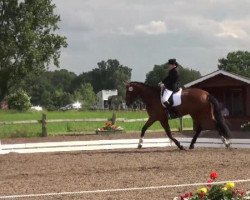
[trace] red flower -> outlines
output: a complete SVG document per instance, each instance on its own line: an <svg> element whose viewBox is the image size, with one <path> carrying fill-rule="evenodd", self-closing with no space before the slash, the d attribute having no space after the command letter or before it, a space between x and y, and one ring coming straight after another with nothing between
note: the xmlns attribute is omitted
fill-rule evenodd
<svg viewBox="0 0 250 200"><path fill-rule="evenodd" d="M207 187L210 187L211 189L212 185L210 184L214 181L211 179L207 181L208 185L207 183Z"/></svg>
<svg viewBox="0 0 250 200"><path fill-rule="evenodd" d="M242 197L245 196L246 193L243 191L241 191L240 194Z"/></svg>
<svg viewBox="0 0 250 200"><path fill-rule="evenodd" d="M233 196L238 197L236 196L241 196L242 197L246 194L243 190L239 189L235 189L233 192Z"/></svg>
<svg viewBox="0 0 250 200"><path fill-rule="evenodd" d="M218 178L218 173L216 172L211 172L210 177L213 181L214 180L217 178Z"/></svg>
<svg viewBox="0 0 250 200"><path fill-rule="evenodd" d="M181 200L183 200L189 198L193 196L192 192L188 192L182 195L181 196Z"/></svg>
<svg viewBox="0 0 250 200"><path fill-rule="evenodd" d="M191 192L187 192L185 195L186 198L188 198L192 196L192 193Z"/></svg>

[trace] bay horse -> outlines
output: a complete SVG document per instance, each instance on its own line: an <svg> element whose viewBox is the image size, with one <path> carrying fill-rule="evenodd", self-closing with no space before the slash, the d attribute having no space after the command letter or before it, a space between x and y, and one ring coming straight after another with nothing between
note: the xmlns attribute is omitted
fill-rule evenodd
<svg viewBox="0 0 250 200"><path fill-rule="evenodd" d="M181 101L181 105L175 107L176 111L180 117L188 114L192 117L193 123L193 128L195 132L194 136L188 149L193 149L194 145L202 130L218 130L220 136L224 144L227 148L230 147L230 143L229 139L230 131L226 123L224 118L221 113L220 107L218 101L210 94L204 90L192 88L193 89L186 89L182 90ZM146 106L146 109L149 117L147 121L141 130L141 134L138 145L138 149L142 147L143 139L146 131L154 122L159 121L164 129L167 135L177 146L180 150L185 150L178 140L175 139L172 135L168 121L168 117L166 108L162 106L160 94L161 94L161 87L150 86L143 83L137 82L130 82L126 84L126 102L127 106L131 105L136 99L141 99Z"/></svg>

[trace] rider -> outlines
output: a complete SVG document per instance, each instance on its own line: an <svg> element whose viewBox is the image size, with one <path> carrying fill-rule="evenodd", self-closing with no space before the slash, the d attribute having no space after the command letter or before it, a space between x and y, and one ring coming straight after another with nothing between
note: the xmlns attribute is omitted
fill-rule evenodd
<svg viewBox="0 0 250 200"><path fill-rule="evenodd" d="M170 102L169 99L173 93L178 92L180 88L179 75L177 68L179 64L177 63L176 59L169 59L168 63L166 65L168 66L169 72L167 77L161 82L158 84L162 87L165 86L165 89L162 96L162 101L165 106L171 111L174 112L173 107L172 109L173 102Z"/></svg>

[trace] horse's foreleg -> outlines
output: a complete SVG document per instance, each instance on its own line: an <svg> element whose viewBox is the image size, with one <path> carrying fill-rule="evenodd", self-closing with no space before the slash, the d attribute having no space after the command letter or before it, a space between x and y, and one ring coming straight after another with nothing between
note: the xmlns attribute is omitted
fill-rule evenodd
<svg viewBox="0 0 250 200"><path fill-rule="evenodd" d="M148 120L144 125L141 131L141 135L139 140L138 147L139 149L142 148L143 139L146 131L146 130L156 121L151 118L148 119Z"/></svg>
<svg viewBox="0 0 250 200"><path fill-rule="evenodd" d="M166 120L162 121L161 120L161 124L165 131L167 135L177 146L180 150L185 150L185 149L181 144L180 146L180 142L173 137L171 132L170 127L167 121L168 120L164 121Z"/></svg>
<svg viewBox="0 0 250 200"><path fill-rule="evenodd" d="M195 134L191 142L189 149L193 149L194 147L194 143L195 145L196 141L200 134L202 129L201 130L200 126L197 126Z"/></svg>

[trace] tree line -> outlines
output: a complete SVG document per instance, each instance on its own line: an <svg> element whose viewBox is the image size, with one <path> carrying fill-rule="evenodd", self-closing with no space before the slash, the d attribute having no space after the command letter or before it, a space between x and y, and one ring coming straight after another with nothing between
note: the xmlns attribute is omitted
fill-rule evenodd
<svg viewBox="0 0 250 200"><path fill-rule="evenodd" d="M118 89L118 97L121 102L125 97L125 91L124 82L131 80L131 71L132 71L129 67L121 65L118 60L109 60L100 62L97 67L92 70L88 72L84 72L80 75L76 75L75 73L65 69L58 70L52 71L44 71L38 76L31 74L21 81L15 86L14 91L18 91L22 90L26 92L31 98L30 100L33 105L41 105L46 108L52 110L57 109L73 102L78 101L82 103L85 108L89 108L96 102L97 98L96 94L103 89L107 90L112 89Z"/></svg>
<svg viewBox="0 0 250 200"><path fill-rule="evenodd" d="M8 100L9 95L16 100L13 103L19 99L23 99L29 95L31 104L36 105L41 105L50 110L54 110L79 100L83 104L85 108L90 108L97 100L97 93L102 90L107 90L118 89L118 96L112 99L116 105L125 102L125 85L124 83L131 80L132 69L126 66L121 65L117 59L110 59L108 60L97 63L97 67L88 72L84 72L78 75L68 70L64 69L52 71L44 71L38 76L32 73L27 74L23 79L18 82L18 84L13 84L7 96ZM147 74L146 83L150 85L157 85L167 74L167 67L164 65L155 65L152 71ZM200 77L200 72L188 68L180 67L180 73L182 80L181 84L183 85ZM16 92L18 97L12 97ZM14 107L18 107L15 104Z"/></svg>

